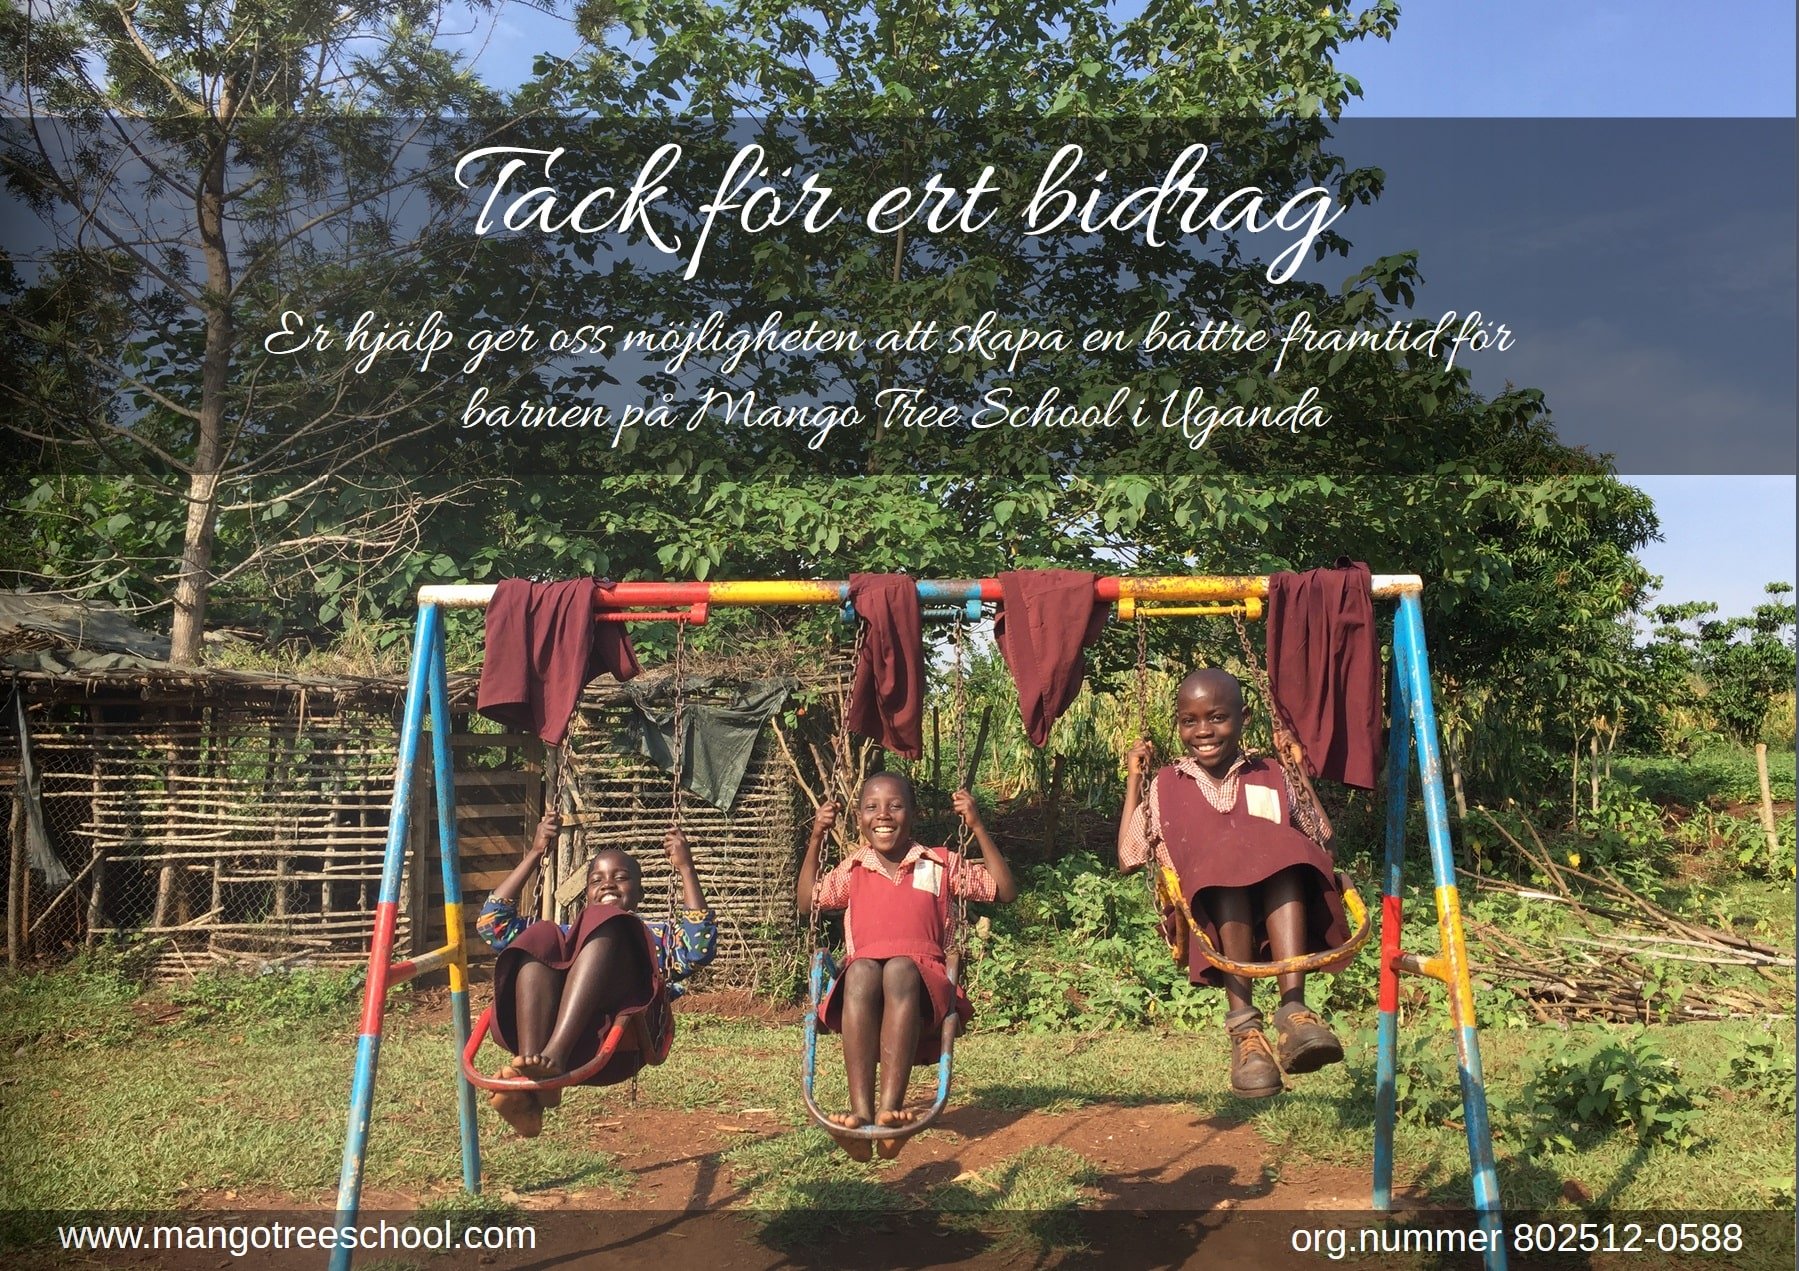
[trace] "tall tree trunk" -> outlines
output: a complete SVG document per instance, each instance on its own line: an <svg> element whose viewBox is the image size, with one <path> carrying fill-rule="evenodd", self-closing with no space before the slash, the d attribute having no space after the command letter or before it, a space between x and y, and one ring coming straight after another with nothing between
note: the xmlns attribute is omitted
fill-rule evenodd
<svg viewBox="0 0 1799 1271"><path fill-rule="evenodd" d="M1450 772L1453 802L1458 822L1465 822L1467 818L1467 807L1463 774L1458 745L1452 742L1445 747L1445 754Z"/></svg>
<svg viewBox="0 0 1799 1271"><path fill-rule="evenodd" d="M1599 812L1600 791L1599 740L1597 730L1589 737L1589 756L1590 811L1595 814Z"/></svg>
<svg viewBox="0 0 1799 1271"><path fill-rule="evenodd" d="M190 477L187 516L182 555L175 589L170 661L176 664L196 664L200 659L210 580L210 565L216 520L217 472L194 472Z"/></svg>
<svg viewBox="0 0 1799 1271"><path fill-rule="evenodd" d="M206 325L195 452L187 496L188 501L182 555L175 587L170 659L174 664L195 664L200 660L211 578L210 569L216 525L219 477L225 461L224 428L234 332L231 294L232 272L224 224L226 163L230 132L228 123L221 130L203 175L195 206L206 275ZM234 106L228 86L220 104L220 119L228 121Z"/></svg>
<svg viewBox="0 0 1799 1271"><path fill-rule="evenodd" d="M1577 735L1571 750L1571 789L1570 822L1571 827L1577 824L1580 805L1580 742Z"/></svg>

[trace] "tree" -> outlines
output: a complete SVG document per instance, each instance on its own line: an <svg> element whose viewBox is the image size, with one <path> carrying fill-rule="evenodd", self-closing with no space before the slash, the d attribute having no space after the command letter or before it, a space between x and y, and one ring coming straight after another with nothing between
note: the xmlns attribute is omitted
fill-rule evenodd
<svg viewBox="0 0 1799 1271"><path fill-rule="evenodd" d="M969 574L1041 564L1172 572L1306 567L1344 552L1425 575L1437 665L1474 689L1503 686L1495 714L1553 682L1564 704L1600 683L1602 662L1572 663L1575 646L1605 649L1644 582L1630 553L1655 531L1648 501L1616 480L1605 460L1560 445L1540 393L1522 389L1483 399L1437 357L1297 354L1277 377L1268 354L1152 352L1133 347L1036 357L1002 378L974 358L930 354L792 359L740 369L733 378L778 397L821 384L860 404L895 383L966 403L1003 378L1024 397L1051 385L1082 402L1118 383L1199 385L1230 402L1289 402L1296 384L1327 381L1347 427L1296 438L1222 432L1197 458L1178 434L1120 447L1083 434L1076 459L1013 443L1003 432L908 441L904 456L870 446L825 453L704 454L672 474L566 487L535 481L531 495L565 549L538 538L532 550L668 575L834 574L889 561L925 574ZM588 26L616 17L640 43L598 48L589 62L548 76L531 90L568 109L663 120L709 158L751 138L767 148L770 172L828 167L827 181L849 208L926 171L967 172L968 156L1026 173L1069 137L1103 148L1123 189L1188 136L1222 137L1218 187L1242 180L1279 195L1318 182L1348 205L1379 194L1379 172L1349 170L1329 152L1329 122L1359 87L1333 64L1342 44L1392 33L1392 5L1152 5L1135 19L1047 0L914 11L888 4L800 9L761 0L727 7L685 2L586 7ZM1381 329L1412 302L1419 262L1403 251L1380 259L1339 286L1279 284L1231 245L1201 256L1150 248L1134 235L1098 232L1040 250L1002 220L981 236L863 235L852 224L809 235L720 236L700 277L681 280L681 303L745 318L773 309L878 329L927 313L951 327L993 309L1014 325L1144 328L1161 311L1194 329L1215 318L1284 325L1303 310L1321 327ZM612 159L567 178L580 189ZM717 121L756 117L732 135ZM1319 255L1347 247L1327 232Z"/></svg>
<svg viewBox="0 0 1799 1271"><path fill-rule="evenodd" d="M474 243L444 222L428 182L438 114L490 106L493 98L433 38L446 6L437 0L245 0L224 4L160 0L123 7L100 0L53 0L0 14L0 90L10 122L3 159L10 191L37 212L44 250L31 261L6 311L6 343L29 351L28 371L4 385L24 440L39 446L36 536L40 574L141 600L158 588L172 605L172 660L197 660L212 590L221 575L368 567L414 545L423 514L444 495L423 496L376 459L437 422L424 413L441 386L390 358L371 376L345 358L331 374L302 373L264 345L269 332L396 304L480 304L452 286ZM44 515L86 505L97 521L44 532ZM230 560L219 560L221 535L232 544Z"/></svg>
<svg viewBox="0 0 1799 1271"><path fill-rule="evenodd" d="M1663 673L1659 681L1671 691L1663 705L1665 711L1696 705L1728 736L1745 746L1759 740L1774 702L1793 691L1796 667L1794 643L1795 609L1792 584L1771 581L1764 589L1770 600L1756 607L1750 615L1724 619L1708 619L1719 609L1715 603L1699 602L1657 607L1650 614L1657 623L1654 646Z"/></svg>

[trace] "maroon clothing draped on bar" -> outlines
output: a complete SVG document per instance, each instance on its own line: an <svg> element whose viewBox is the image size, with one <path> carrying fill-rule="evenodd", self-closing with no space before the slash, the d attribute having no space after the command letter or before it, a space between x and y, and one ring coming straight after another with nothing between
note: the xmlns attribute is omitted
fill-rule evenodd
<svg viewBox="0 0 1799 1271"><path fill-rule="evenodd" d="M548 744L560 744L584 685L605 671L624 682L641 670L629 637L622 623L597 623L594 614L594 597L601 584L589 578L544 585L514 578L500 582L486 612L484 658L476 709L502 724L535 734Z"/></svg>
<svg viewBox="0 0 1799 1271"><path fill-rule="evenodd" d="M1304 749L1310 774L1373 790L1377 780L1381 743L1380 664L1376 636L1368 565L1341 557L1334 568L1312 570L1303 574L1275 573L1269 579L1266 661L1274 705Z"/></svg>
<svg viewBox="0 0 1799 1271"><path fill-rule="evenodd" d="M1292 804L1284 775L1273 761L1254 757L1239 770L1236 802L1228 813L1217 812L1194 779L1172 765L1161 770L1155 778L1163 841L1195 920L1217 950L1223 952L1216 925L1204 903L1207 888L1251 888L1289 867L1302 867L1307 907L1307 954L1343 945L1349 934L1330 856L1292 823ZM1196 954L1188 965L1191 983L1216 985L1220 974ZM1271 959L1264 928L1253 961Z"/></svg>
<svg viewBox="0 0 1799 1271"><path fill-rule="evenodd" d="M636 968L636 980L625 999L625 1008L646 1005L645 1020L656 1049L674 1026L673 1014L663 977L656 971L659 963L654 939L645 923L636 915L612 905L589 904L566 932L557 922L542 920L531 923L499 954L494 971L494 1035L503 1048L516 1055L516 980L521 963L529 959L566 972L583 945L610 922L626 924L626 938L640 939L644 953ZM614 1055L600 1071L581 1084L612 1085L631 1079L647 1061L638 1045L634 1029L627 1028ZM569 1072L594 1059L613 1020L602 1017L593 1033L578 1039L569 1058Z"/></svg>
<svg viewBox="0 0 1799 1271"><path fill-rule="evenodd" d="M925 672L921 611L915 578L900 574L851 574L848 597L866 627L847 710L849 729L906 758L917 759L922 755L922 725Z"/></svg>
<svg viewBox="0 0 1799 1271"><path fill-rule="evenodd" d="M1001 573L998 578L1002 595L994 625L995 640L1016 684L1021 716L1033 746L1044 746L1052 726L1079 693L1087 668L1081 651L1100 636L1108 609L1094 600L1095 574L1081 571L1052 569Z"/></svg>

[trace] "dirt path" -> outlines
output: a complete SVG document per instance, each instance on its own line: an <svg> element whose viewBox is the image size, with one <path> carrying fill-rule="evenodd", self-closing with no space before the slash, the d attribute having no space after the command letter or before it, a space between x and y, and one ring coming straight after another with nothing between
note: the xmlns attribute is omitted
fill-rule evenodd
<svg viewBox="0 0 1799 1271"><path fill-rule="evenodd" d="M917 1200L943 1184L976 1176L1032 1147L1061 1146L1085 1158L1100 1175L1086 1202L1093 1209L1119 1211L1352 1208L1367 1205L1369 1179L1365 1172L1313 1167L1272 1180L1267 1143L1253 1128L1138 1107L1098 1104L1057 1115L965 1108L948 1110L936 1126L908 1143L897 1162L873 1175L886 1187ZM715 1210L743 1203L721 1155L744 1140L790 1132L773 1115L645 1110L617 1120L601 1121L587 1135L640 1180L624 1198L600 1192L499 1193L527 1210L601 1207L613 1211Z"/></svg>

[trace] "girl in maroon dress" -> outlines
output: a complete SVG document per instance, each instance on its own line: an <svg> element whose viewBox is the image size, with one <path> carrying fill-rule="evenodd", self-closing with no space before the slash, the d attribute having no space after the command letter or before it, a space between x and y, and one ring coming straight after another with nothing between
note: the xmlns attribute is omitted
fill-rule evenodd
<svg viewBox="0 0 1799 1271"><path fill-rule="evenodd" d="M973 796L966 790L955 792L952 804L980 848L982 862L974 863L942 847L926 847L913 841L914 795L910 781L898 774L879 774L866 780L857 799L858 847L823 879L817 877L820 849L838 814L836 804L823 805L814 821L798 877L797 902L802 916L819 910L845 910L846 963L819 1011L822 1026L842 1033L851 1109L830 1119L845 1128L908 1125L916 1115L903 1107L911 1066L935 1062L937 1032L952 1011L965 1023L973 1010L962 988L947 979L946 956L955 920L954 898L1010 903L1018 892L1009 867L982 822ZM869 1160L874 1146L867 1140L843 1137L837 1140L854 1159ZM896 1156L902 1140L879 1140L882 1156ZM876 1100L877 1058L880 1082Z"/></svg>
<svg viewBox="0 0 1799 1271"><path fill-rule="evenodd" d="M1298 826L1293 798L1277 762L1243 754L1239 741L1247 714L1238 680L1220 669L1201 669L1186 676L1177 693L1176 725L1187 756L1157 772L1146 802L1142 778L1153 753L1149 740L1140 741L1128 754L1128 780L1118 839L1120 868L1127 873L1147 864L1173 871L1195 922L1230 961L1283 960L1343 945L1348 935L1331 856ZM1306 1005L1304 974L1279 975L1281 1003L1274 1020L1279 1040L1279 1060L1269 1046L1247 977L1224 975L1195 955L1188 968L1194 984L1223 984L1228 1006L1225 1025L1232 1040L1231 1088L1242 1097L1266 1097L1283 1090L1282 1073L1303 1074L1343 1059L1341 1042Z"/></svg>
<svg viewBox="0 0 1799 1271"><path fill-rule="evenodd" d="M674 922L641 919L635 912L644 897L640 866L630 854L615 849L599 852L588 865L585 906L572 924L530 920L519 912L519 896L558 835L560 823L554 812L542 819L533 843L518 866L490 896L477 920L477 933L499 952L494 975L494 1034L501 1045L517 1057L496 1075L543 1080L583 1066L595 1057L615 1013L643 1005L652 1043L659 1047L674 1025L669 1002L683 991L680 981L713 959L717 925L705 899L684 834L671 826L663 845L671 866L682 882L685 909ZM543 1111L560 1105L561 1089L537 1092L497 1091L490 1095L491 1106L523 1137L533 1137L540 1131ZM640 1047L622 1045L605 1066L582 1084L605 1085L630 1080L647 1060Z"/></svg>

